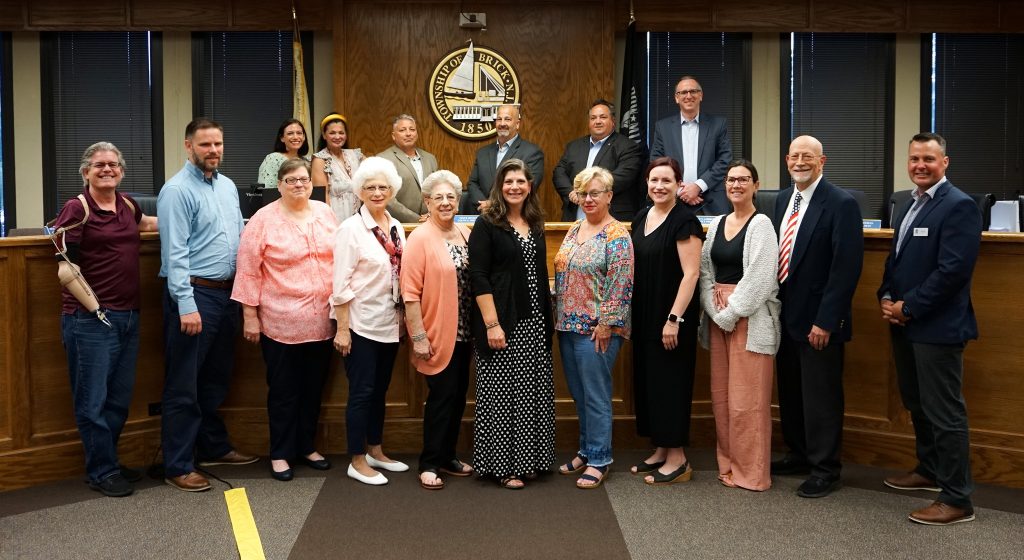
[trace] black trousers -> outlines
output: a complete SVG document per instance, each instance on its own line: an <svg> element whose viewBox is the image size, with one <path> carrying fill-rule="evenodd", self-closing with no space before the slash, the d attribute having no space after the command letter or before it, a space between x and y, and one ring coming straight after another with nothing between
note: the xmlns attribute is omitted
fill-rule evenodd
<svg viewBox="0 0 1024 560"><path fill-rule="evenodd" d="M811 467L811 475L830 480L838 479L841 472L841 446L844 412L843 374L844 342L833 341L821 350L814 350L806 340L798 341L783 333L780 348L777 354L777 376L780 417L784 440L793 456L807 461Z"/></svg>
<svg viewBox="0 0 1024 560"><path fill-rule="evenodd" d="M331 339L297 344L286 344L261 335L260 343L267 370L267 403L270 437L270 458L290 460L300 455L305 456L316 451L315 440L321 406L323 389L333 348Z"/></svg>
<svg viewBox="0 0 1024 560"><path fill-rule="evenodd" d="M915 433L918 464L914 470L921 475L936 482L941 491L937 500L955 507L967 509L971 507L970 497L974 486L970 468L968 423L965 401L962 393L963 355L964 344L930 344L910 342L902 327L892 326L891 331L893 352L903 405L910 412Z"/></svg>
<svg viewBox="0 0 1024 560"><path fill-rule="evenodd" d="M456 446L466 403L466 398L469 382L469 361L472 350L472 343L463 341L455 342L453 355L447 366L440 373L424 376L429 390L424 411L423 434L423 449L419 459L419 472L446 466L456 458Z"/></svg>
<svg viewBox="0 0 1024 560"><path fill-rule="evenodd" d="M390 343L378 342L350 331L352 343L350 353L345 359L345 367L349 385L349 392L346 411L347 449L349 456L366 454L366 446L374 446L382 443L386 395L392 375L392 371L399 346L398 342Z"/></svg>

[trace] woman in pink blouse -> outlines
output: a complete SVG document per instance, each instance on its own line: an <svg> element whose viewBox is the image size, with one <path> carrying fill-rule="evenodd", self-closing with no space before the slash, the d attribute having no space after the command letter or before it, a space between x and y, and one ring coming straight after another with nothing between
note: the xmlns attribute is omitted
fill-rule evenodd
<svg viewBox="0 0 1024 560"><path fill-rule="evenodd" d="M382 448L385 399L399 345L401 300L399 283L405 238L402 226L385 208L403 184L393 163L383 158L371 157L363 161L353 177L353 188L363 204L359 211L339 225L335 248L334 283L331 301L337 322L334 346L344 358L349 387L346 415L347 447L351 461L347 473L349 477L369 485L383 485L389 481L375 468L399 473L408 470L408 465L385 457Z"/></svg>
<svg viewBox="0 0 1024 560"><path fill-rule="evenodd" d="M244 228L239 246L236 277L231 297L243 306L243 336L248 342L260 344L267 370L271 473L275 479L285 482L294 478L290 461L298 459L314 469L327 470L331 463L314 448L324 382L329 367L334 329L329 316L329 301L332 286L333 244L336 227L333 212L325 203L310 200L312 188L309 163L301 159L289 159L280 166L277 176L281 198L260 209Z"/></svg>
<svg viewBox="0 0 1024 560"><path fill-rule="evenodd" d="M611 440L612 436L612 367L623 342L630 335L630 316L633 285L633 247L628 229L608 213L612 197L613 177L606 169L590 166L575 177L573 187L585 216L570 228L554 260L556 306L555 323L565 377L576 406L580 429L579 448L575 457L558 470L567 475L585 470L575 484L582 489L592 489L601 486L612 460Z"/></svg>

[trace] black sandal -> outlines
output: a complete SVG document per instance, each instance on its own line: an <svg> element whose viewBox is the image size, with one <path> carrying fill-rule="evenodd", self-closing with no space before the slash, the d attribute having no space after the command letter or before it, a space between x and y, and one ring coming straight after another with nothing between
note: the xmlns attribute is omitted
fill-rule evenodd
<svg viewBox="0 0 1024 560"><path fill-rule="evenodd" d="M450 463L446 466L441 466L440 471L446 474L457 477L466 477L470 476L474 473L474 469L472 466L457 459L452 459Z"/></svg>
<svg viewBox="0 0 1024 560"><path fill-rule="evenodd" d="M688 462L686 462L674 471L667 474L663 474L659 471L654 471L650 481L645 477L644 482L650 485L666 485L690 481L692 476L692 470Z"/></svg>
<svg viewBox="0 0 1024 560"><path fill-rule="evenodd" d="M655 471L665 464L665 460L652 463L648 463L642 460L631 467L630 472L635 475L646 474Z"/></svg>
<svg viewBox="0 0 1024 560"><path fill-rule="evenodd" d="M595 489L600 487L609 474L609 465L597 466L586 465L586 467L596 469L601 475L601 479L585 473L580 476L576 482L577 489ZM587 481L593 484L581 484L582 481Z"/></svg>
<svg viewBox="0 0 1024 560"><path fill-rule="evenodd" d="M559 467L558 472L563 475L572 475L577 473L586 468L588 459L585 457L577 453L569 462ZM573 463L577 458L582 462L577 468L573 468Z"/></svg>
<svg viewBox="0 0 1024 560"><path fill-rule="evenodd" d="M503 488L511 490L520 490L524 488L525 484L522 479L517 476L513 475L509 475L501 478L499 483ZM517 482L520 484L515 484Z"/></svg>

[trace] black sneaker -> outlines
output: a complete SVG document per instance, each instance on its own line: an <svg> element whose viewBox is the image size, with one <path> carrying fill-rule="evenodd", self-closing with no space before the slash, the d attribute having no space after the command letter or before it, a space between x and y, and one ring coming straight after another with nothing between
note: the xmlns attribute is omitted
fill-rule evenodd
<svg viewBox="0 0 1024 560"><path fill-rule="evenodd" d="M130 468L122 464L119 464L119 469L121 474L128 482L133 483L141 481L143 478L143 471Z"/></svg>
<svg viewBox="0 0 1024 560"><path fill-rule="evenodd" d="M120 473L115 473L98 482L90 482L89 485L91 489L98 491L109 497L124 497L132 494L134 489L130 482Z"/></svg>

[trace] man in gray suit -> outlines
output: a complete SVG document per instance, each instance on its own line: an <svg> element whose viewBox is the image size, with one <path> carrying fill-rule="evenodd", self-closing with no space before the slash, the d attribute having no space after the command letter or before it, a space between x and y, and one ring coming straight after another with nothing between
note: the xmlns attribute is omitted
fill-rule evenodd
<svg viewBox="0 0 1024 560"><path fill-rule="evenodd" d="M703 91L696 79L690 76L683 76L675 87L674 98L680 109L680 114L660 119L655 126L655 133L650 156L651 160L665 156L675 159L683 170L683 185L678 196L683 202L695 207L703 206L703 213L710 215L721 215L731 211L731 206L725 195L723 181L728 164L732 158L726 118L700 113L700 107L703 97Z"/></svg>
<svg viewBox="0 0 1024 560"><path fill-rule="evenodd" d="M407 114L402 114L394 119L392 135L394 145L376 155L393 162L402 180L402 187L388 204L387 210L393 217L403 223L416 223L425 220L427 211L420 186L424 178L439 168L434 155L416 147L418 136L415 118Z"/></svg>
<svg viewBox="0 0 1024 560"><path fill-rule="evenodd" d="M461 214L478 214L487 207L489 197L495 178L497 168L502 161L516 158L524 161L535 179L536 184L532 185L533 190L538 189L543 179L544 167L544 156L539 146L520 138L518 134L521 122L521 112L518 105L501 105L498 110L495 125L497 134L496 141L479 149L476 154L476 159L467 184L467 192L462 201Z"/></svg>

